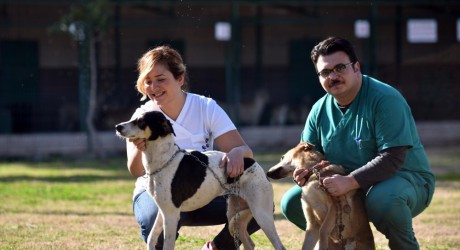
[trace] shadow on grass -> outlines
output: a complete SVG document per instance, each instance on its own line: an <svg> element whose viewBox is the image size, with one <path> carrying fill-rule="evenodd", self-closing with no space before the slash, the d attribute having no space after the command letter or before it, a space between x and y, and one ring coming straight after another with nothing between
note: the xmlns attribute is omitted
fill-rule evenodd
<svg viewBox="0 0 460 250"><path fill-rule="evenodd" d="M67 211L57 211L53 210L51 211L34 211L33 214L36 215L45 215L43 216L50 215L57 216L61 215L68 216L74 215L75 216L106 216L104 215L113 216L127 216L131 217L135 215L130 211L126 212L122 212L102 211L93 211L87 212Z"/></svg>
<svg viewBox="0 0 460 250"><path fill-rule="evenodd" d="M107 170L111 171L116 170L123 171L127 171L126 164L126 158L117 157L104 160L86 159L59 158L51 160L42 161L38 161L20 160L16 161L0 160L0 167L4 166L19 165L26 166L35 169L45 168L52 169L84 169L103 170Z"/></svg>
<svg viewBox="0 0 460 250"><path fill-rule="evenodd" d="M135 181L134 177L130 176L129 174L123 175L118 175L107 176L95 175L83 175L61 176L35 176L21 175L4 177L0 177L0 182L5 182L34 181L44 182L59 183L69 183L73 182L78 183L89 182L106 181L129 180Z"/></svg>

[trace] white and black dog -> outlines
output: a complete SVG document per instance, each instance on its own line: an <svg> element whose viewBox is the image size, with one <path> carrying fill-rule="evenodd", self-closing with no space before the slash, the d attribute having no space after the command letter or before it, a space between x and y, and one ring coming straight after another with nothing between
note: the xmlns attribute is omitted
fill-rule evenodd
<svg viewBox="0 0 460 250"><path fill-rule="evenodd" d="M158 205L161 216L157 216L152 230L147 238L147 249L153 249L160 234L164 228L164 249L174 249L177 227L181 211L190 211L195 210L207 204L217 196L228 194L233 184L229 182L224 168L218 167L224 153L217 151L198 152L181 150L175 143L173 127L169 121L161 112L152 111L146 113L135 119L116 125L117 134L124 138L146 138L146 149L142 155L142 162L148 177L148 191ZM231 234L238 232L237 236L242 243L245 249L253 249L254 245L247 231L247 225L253 216L259 225L273 245L275 249L285 249L276 231L273 215L274 208L273 197L273 189L262 167L252 159L244 158L245 169L242 175L238 177L238 195L241 199L237 198L234 193L229 197L228 202L227 216L230 222L229 227ZM232 230L236 227L236 231Z"/></svg>

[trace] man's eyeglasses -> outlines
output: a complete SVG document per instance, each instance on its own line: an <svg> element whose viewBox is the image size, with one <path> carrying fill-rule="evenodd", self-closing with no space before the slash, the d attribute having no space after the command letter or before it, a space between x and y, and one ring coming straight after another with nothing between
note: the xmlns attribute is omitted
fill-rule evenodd
<svg viewBox="0 0 460 250"><path fill-rule="evenodd" d="M353 62L349 62L351 63L343 64L337 64L334 68L330 69L324 69L321 71L317 73L317 75L323 77L323 78L327 78L332 72L335 72L337 74L341 74L345 72L346 66L353 64Z"/></svg>

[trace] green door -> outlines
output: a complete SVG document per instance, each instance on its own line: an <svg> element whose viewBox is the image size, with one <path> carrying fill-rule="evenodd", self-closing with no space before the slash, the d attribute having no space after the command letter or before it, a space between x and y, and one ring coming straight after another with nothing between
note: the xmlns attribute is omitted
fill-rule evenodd
<svg viewBox="0 0 460 250"><path fill-rule="evenodd" d="M33 104L38 101L39 91L39 78L38 55L38 43L33 41L0 41L0 120L1 118L0 129L0 133L15 133L32 132L32 128Z"/></svg>
<svg viewBox="0 0 460 250"><path fill-rule="evenodd" d="M304 102L312 104L322 96L325 93L320 84L313 64L310 58L310 53L312 49L316 44L316 42L312 40L292 40L289 44L289 53L290 57L289 62L289 90L288 95L291 102L297 103Z"/></svg>

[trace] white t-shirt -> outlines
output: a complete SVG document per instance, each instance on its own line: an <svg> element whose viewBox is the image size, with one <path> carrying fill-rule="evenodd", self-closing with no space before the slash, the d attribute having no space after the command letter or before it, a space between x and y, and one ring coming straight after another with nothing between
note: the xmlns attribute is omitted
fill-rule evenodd
<svg viewBox="0 0 460 250"><path fill-rule="evenodd" d="M213 145L214 139L227 132L232 130L236 130L235 126L224 110L212 99L199 95L191 93L186 93L186 101L176 121L165 115L171 123L176 134L175 139L178 146L183 149L190 149L200 151L204 151L213 150ZM136 110L132 117L133 118L137 117L143 113L150 111L161 111L160 107L150 100ZM133 194L133 198L146 189L147 177L145 174L144 176L138 177Z"/></svg>

